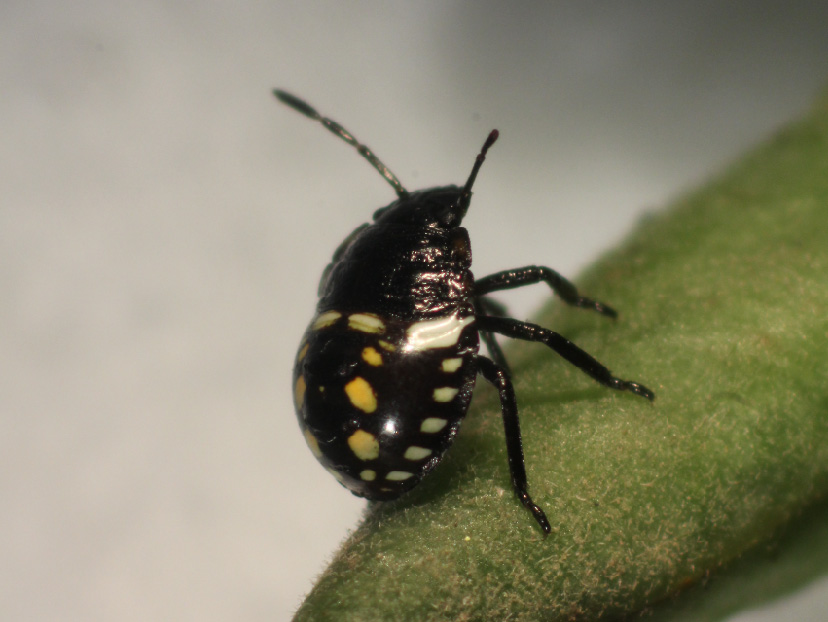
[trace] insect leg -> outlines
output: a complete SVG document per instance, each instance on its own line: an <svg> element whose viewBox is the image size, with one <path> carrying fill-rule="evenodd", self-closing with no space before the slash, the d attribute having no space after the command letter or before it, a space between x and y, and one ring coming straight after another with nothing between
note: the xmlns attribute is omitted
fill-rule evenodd
<svg viewBox="0 0 828 622"><path fill-rule="evenodd" d="M566 303L573 306L593 310L603 315L613 318L617 317L616 311L607 305L589 298L580 296L575 286L569 281L555 271L543 266L528 266L521 268L504 271L493 274L475 281L474 290L474 296L480 296L496 291L514 288L537 283L543 281Z"/></svg>
<svg viewBox="0 0 828 622"><path fill-rule="evenodd" d="M527 491L527 483L516 398L512 384L507 371L488 358L478 355L476 359L480 373L497 389L500 398L511 478L514 491L523 505L530 510L545 534L551 533L551 527L545 514L541 508L533 502Z"/></svg>
<svg viewBox="0 0 828 622"><path fill-rule="evenodd" d="M609 370L594 358L576 345L557 333L537 325L512 319L488 316L480 316L476 318L479 331L497 333L514 338L543 343L552 349L565 359L604 386L618 390L625 390L646 398L652 401L655 397L652 391L637 382L627 381L612 376Z"/></svg>
<svg viewBox="0 0 828 622"><path fill-rule="evenodd" d="M495 337L494 333L487 331L480 331L480 335L483 340L492 359L497 365L505 370L507 374L511 373L509 367L502 350ZM481 297L473 298L473 303L476 316L484 316L493 315L498 316L505 315L507 309L502 304L492 299Z"/></svg>

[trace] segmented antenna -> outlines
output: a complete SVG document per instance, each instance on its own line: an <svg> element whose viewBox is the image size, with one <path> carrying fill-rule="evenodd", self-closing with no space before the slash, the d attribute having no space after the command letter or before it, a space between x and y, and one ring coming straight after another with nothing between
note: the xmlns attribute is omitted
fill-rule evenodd
<svg viewBox="0 0 828 622"><path fill-rule="evenodd" d="M477 175L485 160L488 149L495 143L499 136L499 133L497 129L493 129L488 136L480 152L477 156L469 177L463 189L462 196L466 197L470 196L472 187L476 179Z"/></svg>
<svg viewBox="0 0 828 622"><path fill-rule="evenodd" d="M311 119L319 122L339 138L356 148L359 154L367 160L383 177L394 189L401 199L409 193L398 179L378 157L366 146L357 141L353 136L338 123L329 118L322 116L317 110L301 99L282 90L274 89L273 94L283 103ZM472 173L476 175L476 170Z"/></svg>

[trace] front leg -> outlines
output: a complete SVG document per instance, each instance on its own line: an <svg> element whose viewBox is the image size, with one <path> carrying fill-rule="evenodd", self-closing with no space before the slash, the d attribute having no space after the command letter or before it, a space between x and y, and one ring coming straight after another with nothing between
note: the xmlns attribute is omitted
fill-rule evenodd
<svg viewBox="0 0 828 622"><path fill-rule="evenodd" d="M652 401L655 397L653 392L637 382L627 381L612 376L609 370L589 354L556 332L549 330L537 325L512 319L488 316L478 316L476 320L480 331L502 334L509 337L542 343L551 348L561 356L598 382L603 385L618 390L625 390L646 398Z"/></svg>
<svg viewBox="0 0 828 622"><path fill-rule="evenodd" d="M580 296L575 286L557 272L546 267L538 266L529 266L521 268L504 271L476 280L474 287L474 296L482 296L495 291L509 289L537 283L543 281L566 303L573 306L593 310L603 315L613 318L617 317L616 311L607 305L589 298Z"/></svg>
<svg viewBox="0 0 828 622"><path fill-rule="evenodd" d="M528 487L515 393L510 379L507 372L488 358L478 355L476 359L480 373L496 387L500 398L511 478L514 491L523 505L530 510L545 534L551 533L551 527L545 514L541 508L533 502L528 493Z"/></svg>

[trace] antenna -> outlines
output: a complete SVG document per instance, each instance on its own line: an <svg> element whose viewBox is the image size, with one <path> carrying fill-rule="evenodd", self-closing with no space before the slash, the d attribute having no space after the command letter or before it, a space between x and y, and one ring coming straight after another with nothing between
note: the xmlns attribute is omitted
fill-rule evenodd
<svg viewBox="0 0 828 622"><path fill-rule="evenodd" d="M273 94L283 103L311 119L319 122L334 134L355 148L361 156L365 158L383 177L394 189L398 196L402 198L406 196L408 192L398 179L378 157L366 146L357 141L353 136L338 123L329 118L323 116L315 109L303 100L282 90L274 89ZM473 177L480 165L476 162ZM470 182L466 182L469 188L473 178L470 178ZM488 147L484 146L483 155ZM479 154L478 161L482 162Z"/></svg>
<svg viewBox="0 0 828 622"><path fill-rule="evenodd" d="M477 156L469 177L462 191L462 198L465 200L469 200L471 193L471 189L476 179L477 175L485 160L488 149L495 143L499 136L499 133L497 129L493 129L488 136L480 152Z"/></svg>

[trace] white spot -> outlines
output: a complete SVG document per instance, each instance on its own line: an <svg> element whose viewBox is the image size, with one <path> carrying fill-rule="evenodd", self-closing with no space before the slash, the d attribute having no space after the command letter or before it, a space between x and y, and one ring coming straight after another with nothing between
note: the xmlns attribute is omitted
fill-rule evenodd
<svg viewBox="0 0 828 622"><path fill-rule="evenodd" d="M439 432L447 425L448 421L442 418L430 417L422 421L420 428L420 432L431 434Z"/></svg>
<svg viewBox="0 0 828 622"><path fill-rule="evenodd" d="M404 455L405 460L416 461L421 460L427 457L432 454L432 450L423 447L417 446L409 446Z"/></svg>
<svg viewBox="0 0 828 622"><path fill-rule="evenodd" d="M407 480L415 474L405 471L391 471L387 473L385 479L391 481L400 481Z"/></svg>
<svg viewBox="0 0 828 622"><path fill-rule="evenodd" d="M475 321L473 314L461 318L456 315L450 316L416 322L408 328L404 349L408 351L450 347L456 345L464 328Z"/></svg>
<svg viewBox="0 0 828 622"><path fill-rule="evenodd" d="M348 317L348 327L354 330L370 333L379 333L385 330L385 326L382 320L375 314L361 313L359 314L353 314Z"/></svg>
<svg viewBox="0 0 828 622"><path fill-rule="evenodd" d="M462 358L450 358L442 361L441 366L441 371L448 373L452 373L461 367L463 360Z"/></svg>
<svg viewBox="0 0 828 622"><path fill-rule="evenodd" d="M441 387L434 390L433 394L433 398L435 402L449 402L458 394L459 390L455 388L451 387Z"/></svg>
<svg viewBox="0 0 828 622"><path fill-rule="evenodd" d="M341 313L337 311L329 311L319 315L312 324L312 330L317 330L328 327L335 323L341 316Z"/></svg>
<svg viewBox="0 0 828 622"><path fill-rule="evenodd" d="M376 478L376 471L372 470L364 470L359 473L361 479L364 481L374 481Z"/></svg>

